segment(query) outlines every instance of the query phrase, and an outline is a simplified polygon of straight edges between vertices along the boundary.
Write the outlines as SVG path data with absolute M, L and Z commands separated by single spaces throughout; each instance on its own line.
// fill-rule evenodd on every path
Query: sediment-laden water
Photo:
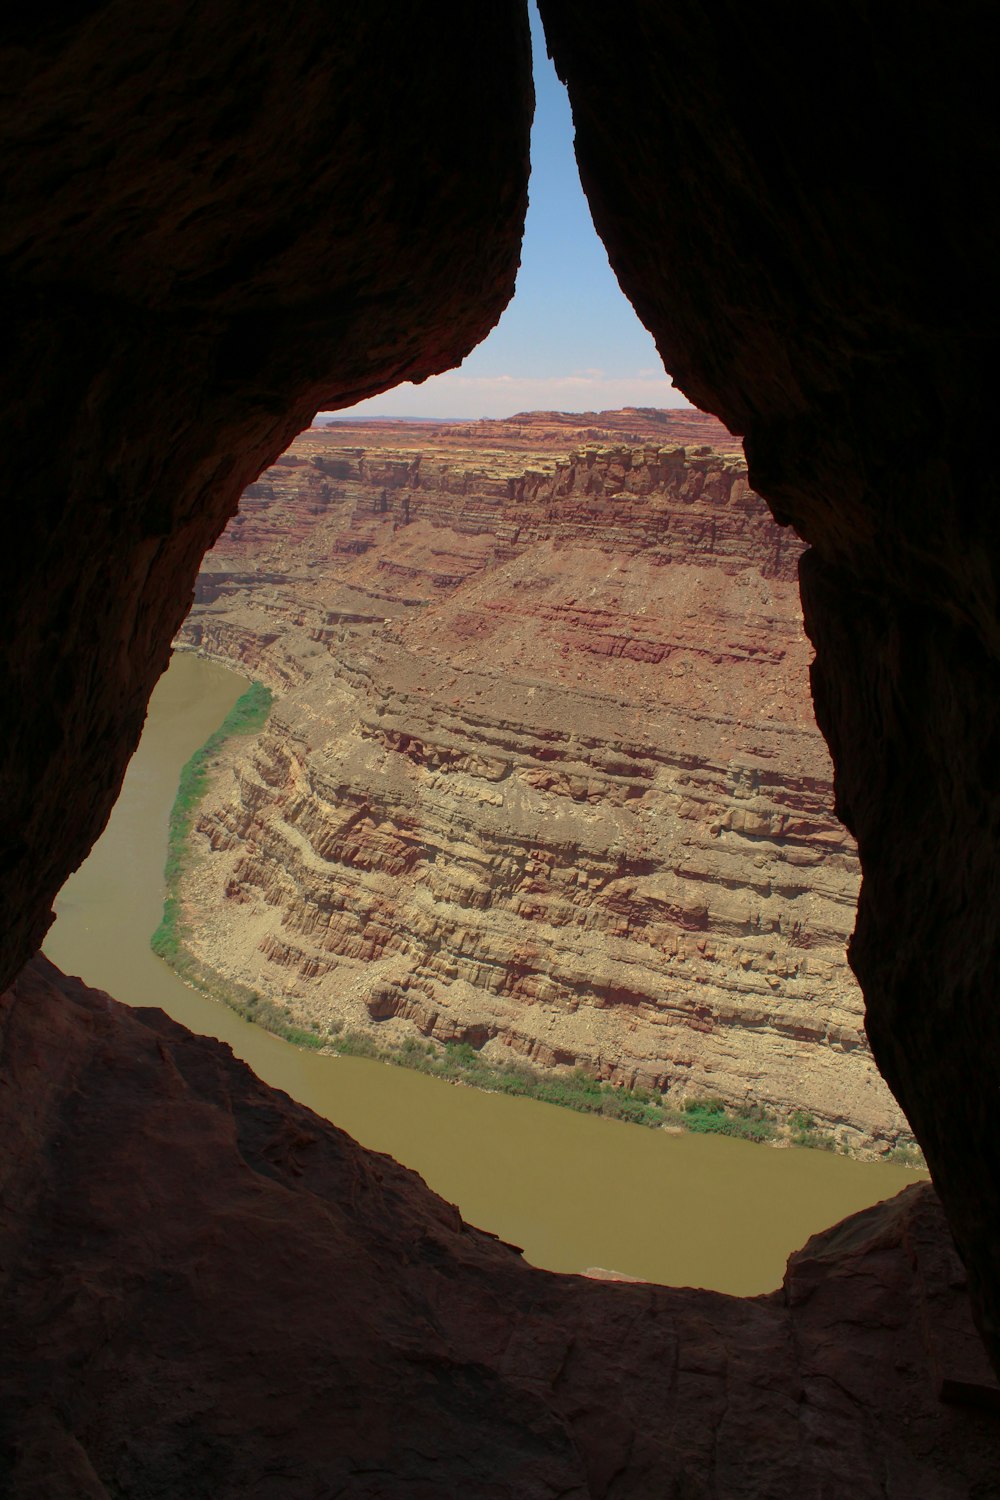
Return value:
M 534 1264 L 568 1272 L 598 1266 L 665 1283 L 703 1286 L 746 1296 L 778 1285 L 787 1255 L 812 1233 L 908 1185 L 915 1174 L 901 1167 L 858 1162 L 824 1152 L 772 1149 L 722 1137 L 677 1135 L 587 1116 L 530 1100 L 486 1094 L 375 1061 L 321 1055 L 291 1046 L 243 1020 L 223 1005 L 186 987 L 150 950 L 149 939 L 161 916 L 167 821 L 182 764 L 220 723 L 246 685 L 242 677 L 221 666 L 186 653 L 176 656 L 153 696 L 145 732 L 105 835 L 61 893 L 45 952 L 61 968 L 131 1004 L 158 1006 L 192 1030 L 221 1039 L 263 1078 L 351 1133 L 355 1138 L 417 1170 L 435 1191 L 459 1206 L 466 1219 L 519 1245 Z

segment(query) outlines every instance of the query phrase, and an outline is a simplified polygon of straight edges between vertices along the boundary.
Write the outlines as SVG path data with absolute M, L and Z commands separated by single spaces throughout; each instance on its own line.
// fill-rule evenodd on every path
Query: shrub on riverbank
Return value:
M 696 1133 L 715 1133 L 760 1142 L 774 1140 L 778 1132 L 773 1116 L 761 1106 L 749 1106 L 735 1110 L 729 1110 L 721 1099 L 714 1098 L 702 1099 L 686 1099 L 683 1106 L 683 1122 L 686 1128 Z
M 838 1150 L 837 1140 L 831 1132 L 819 1129 L 813 1116 L 805 1111 L 798 1110 L 793 1112 L 789 1119 L 790 1137 L 793 1145 L 815 1149 L 834 1151 Z

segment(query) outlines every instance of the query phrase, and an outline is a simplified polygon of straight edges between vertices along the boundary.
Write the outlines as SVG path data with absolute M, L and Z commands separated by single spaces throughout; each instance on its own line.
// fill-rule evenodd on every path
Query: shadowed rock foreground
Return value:
M 262 1084 L 219 1043 L 192 1036 L 155 1010 L 132 1012 L 35 960 L 1 1004 L 0 1041 L 8 1087 L 0 1091 L 0 1129 L 7 1146 L 0 1234 L 3 1411 L 0 1420 L 0 1487 L 9 1495 L 108 1500 L 119 1495 L 207 1500 L 344 1495 L 379 1500 L 555 1500 L 555 1496 L 772 1500 L 776 1496 L 985 1500 L 1000 1488 L 994 1413 L 953 1402 L 999 1399 L 972 1327 L 963 1276 L 933 1190 L 920 1185 L 814 1239 L 791 1260 L 783 1289 L 756 1299 L 554 1275 L 529 1268 L 516 1251 L 467 1225 L 418 1178 Z

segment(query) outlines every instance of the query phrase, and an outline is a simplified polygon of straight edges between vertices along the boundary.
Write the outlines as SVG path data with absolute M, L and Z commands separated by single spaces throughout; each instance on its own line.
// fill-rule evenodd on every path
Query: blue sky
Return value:
M 515 296 L 491 335 L 469 355 L 459 370 L 429 379 L 418 387 L 407 383 L 352 409 L 360 415 L 465 417 L 506 416 L 525 409 L 596 410 L 630 406 L 688 405 L 666 376 L 652 339 L 621 292 L 595 229 L 581 188 L 572 149 L 573 129 L 568 98 L 547 56 L 540 23 L 533 3 L 531 7 L 537 105 L 532 137 L 532 171 L 522 261 Z

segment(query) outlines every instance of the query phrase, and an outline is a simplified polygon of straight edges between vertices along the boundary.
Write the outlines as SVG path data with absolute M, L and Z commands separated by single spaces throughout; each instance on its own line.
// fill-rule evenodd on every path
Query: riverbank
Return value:
M 232 737 L 258 734 L 266 722 L 272 700 L 272 692 L 263 684 L 254 680 L 231 709 L 221 724 L 183 766 L 169 819 L 166 862 L 164 870 L 165 893 L 162 919 L 151 939 L 153 952 L 179 970 L 184 954 L 183 928 L 179 892 L 180 884 L 191 858 L 190 837 L 198 808 L 206 793 L 212 768 L 223 746 Z
M 240 1016 L 291 1044 L 329 1054 L 372 1059 L 489 1092 L 536 1100 L 587 1114 L 652 1128 L 731 1137 L 762 1144 L 818 1149 L 870 1159 L 871 1154 L 852 1150 L 849 1136 L 821 1126 L 805 1108 L 790 1108 L 784 1114 L 756 1105 L 735 1108 L 716 1096 L 688 1097 L 673 1105 L 655 1091 L 604 1081 L 582 1068 L 541 1070 L 521 1060 L 503 1061 L 483 1056 L 467 1042 L 439 1042 L 411 1036 L 385 1046 L 363 1031 L 346 1029 L 341 1021 L 302 1021 L 288 1003 L 228 978 L 196 954 L 188 943 L 181 884 L 198 859 L 191 845 L 199 808 L 229 740 L 259 735 L 267 721 L 273 699 L 270 689 L 256 680 L 241 696 L 221 724 L 183 767 L 170 816 L 163 916 L 150 942 L 154 952 L 187 984 L 236 1011 Z M 882 1154 L 882 1159 L 904 1167 L 924 1168 L 919 1149 L 903 1143 Z
M 604 1266 L 651 1282 L 708 1287 L 735 1295 L 754 1295 L 778 1286 L 788 1254 L 829 1224 L 890 1196 L 914 1180 L 914 1173 L 894 1165 L 856 1161 L 833 1152 L 763 1151 L 740 1139 L 656 1129 L 626 1129 L 620 1122 L 478 1088 L 453 1086 L 418 1070 L 385 1066 L 366 1057 L 289 1044 L 183 980 L 153 953 L 148 938 L 162 916 L 164 850 L 181 768 L 213 732 L 248 685 L 247 676 L 200 655 L 178 652 L 153 695 L 144 735 L 107 828 L 92 853 L 60 893 L 44 951 L 62 970 L 126 1002 L 160 1009 L 189 1030 L 221 1040 L 262 1079 L 350 1134 L 364 1146 L 408 1166 L 469 1221 L 523 1248 L 530 1263 L 559 1272 Z M 282 686 L 262 662 L 258 675 L 279 691 Z
M 364 1032 L 331 1030 L 325 1033 L 296 1024 L 283 1004 L 237 985 L 207 967 L 181 944 L 170 962 L 178 976 L 213 1000 L 224 1003 L 245 1019 L 293 1045 L 328 1055 L 369 1059 L 489 1093 L 524 1098 L 623 1123 L 676 1132 L 723 1136 L 775 1147 L 793 1147 L 836 1153 L 862 1161 L 872 1161 L 872 1154 L 852 1151 L 846 1140 L 818 1124 L 806 1110 L 794 1109 L 783 1119 L 757 1105 L 735 1110 L 716 1097 L 689 1099 L 674 1108 L 648 1091 L 603 1082 L 581 1069 L 554 1071 L 546 1074 L 524 1062 L 497 1063 L 481 1056 L 468 1044 L 407 1039 L 397 1046 L 381 1046 Z M 927 1167 L 919 1148 L 903 1143 L 880 1155 L 879 1161 L 924 1172 Z

